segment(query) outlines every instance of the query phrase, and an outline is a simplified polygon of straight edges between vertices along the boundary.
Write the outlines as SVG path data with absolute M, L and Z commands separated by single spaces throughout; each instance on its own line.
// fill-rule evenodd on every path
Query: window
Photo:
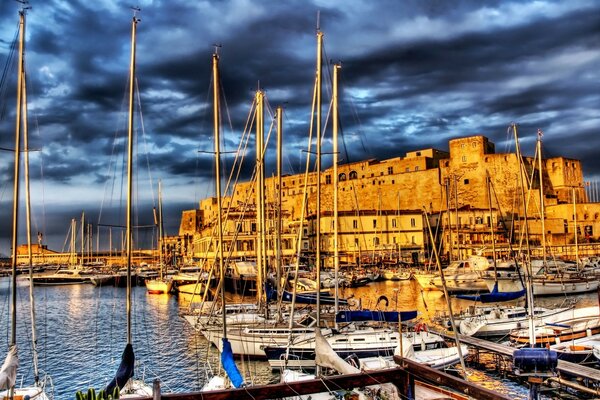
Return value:
M 353 229 L 358 229 L 358 222 L 357 220 L 353 220 Z
M 467 162 L 467 158 L 464 154 L 462 157 L 462 162 Z
M 373 219 L 373 228 L 377 228 L 377 220 L 375 219 Z
M 354 244 L 357 249 L 359 246 L 359 239 L 357 238 L 354 239 Z
M 405 170 L 405 172 L 410 172 L 410 167 L 406 167 Z
M 472 144 L 472 148 L 476 148 L 477 146 L 477 142 L 473 141 Z
M 419 151 L 417 151 L 416 154 L 416 156 L 421 156 L 421 152 Z
M 419 171 L 419 166 L 416 166 L 415 169 L 415 171 Z
M 378 246 L 380 243 L 379 237 L 374 237 L 373 242 L 374 246 Z
M 469 184 L 469 179 L 464 179 L 464 183 L 465 185 Z
M 416 220 L 415 218 L 411 218 L 411 227 L 416 227 Z
M 393 174 L 393 167 L 391 166 L 389 167 L 388 168 L 388 174 Z
M 340 173 L 342 174 L 339 174 L 338 180 L 341 181 L 346 181 L 346 174 L 344 173 Z
M 463 144 L 462 142 L 461 147 L 463 150 L 466 146 L 466 144 L 464 143 Z
M 331 175 L 326 175 L 326 179 L 325 183 L 327 184 L 331 184 Z
M 349 179 L 352 180 L 357 179 L 358 176 L 356 171 L 351 171 L 349 174 Z
M 395 218 L 393 219 L 392 220 L 392 226 L 393 228 L 397 227 L 397 222 Z

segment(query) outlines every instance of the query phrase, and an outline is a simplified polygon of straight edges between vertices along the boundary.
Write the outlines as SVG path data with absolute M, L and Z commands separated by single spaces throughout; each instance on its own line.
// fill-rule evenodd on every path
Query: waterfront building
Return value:
M 517 243 L 527 218 L 531 244 L 540 246 L 542 237 L 538 162 L 532 157 L 523 157 L 524 167 L 522 177 L 516 153 L 496 153 L 495 145 L 483 135 L 450 139 L 448 152 L 430 148 L 409 152 L 405 156 L 382 160 L 371 159 L 338 166 L 339 251 L 342 263 L 377 262 L 385 258 L 422 262 L 427 260 L 430 246 L 426 214 L 435 234 L 436 242 L 442 244 L 442 255 L 463 257 L 481 250 L 491 251 L 492 226 L 499 251 L 508 252 L 508 242 Z M 545 210 L 546 245 L 553 247 L 556 255 L 573 255 L 574 227 L 576 221 L 581 234 L 580 244 L 586 242 L 584 247 L 597 239 L 600 232 L 600 206 L 596 203 L 588 203 L 580 160 L 560 156 L 543 159 L 542 168 Z M 308 173 L 306 183 L 304 174 L 283 176 L 280 189 L 275 178 L 265 179 L 265 207 L 266 213 L 265 247 L 270 258 L 274 257 L 277 208 L 277 195 L 281 192 L 282 252 L 285 261 L 293 261 L 298 242 L 303 253 L 309 260 L 316 247 L 316 173 Z M 232 258 L 254 257 L 257 247 L 255 182 L 242 182 L 222 199 L 225 210 L 224 237 L 225 252 Z M 215 198 L 201 200 L 198 209 L 183 211 L 179 233 L 184 247 L 182 251 L 188 259 L 214 259 L 215 240 L 213 233 L 217 214 Z M 321 249 L 327 266 L 333 262 L 327 257 L 333 254 L 333 190 L 332 167 L 321 172 Z M 491 177 L 492 208 L 490 212 L 486 175 Z M 532 180 L 529 190 L 521 190 L 521 181 Z M 577 221 L 574 220 L 573 193 L 576 199 Z M 302 207 L 306 192 L 307 208 Z M 595 246 L 588 246 L 590 251 L 596 253 Z

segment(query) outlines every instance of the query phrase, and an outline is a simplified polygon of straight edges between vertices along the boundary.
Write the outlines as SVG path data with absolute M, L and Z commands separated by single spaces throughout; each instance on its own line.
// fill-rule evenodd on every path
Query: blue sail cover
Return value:
M 359 310 L 361 311 L 341 311 L 336 314 L 336 322 L 350 322 L 369 321 L 392 322 L 408 321 L 417 317 L 417 310 L 409 311 L 400 311 L 402 312 L 393 311 Z
M 493 292 L 477 295 L 457 295 L 456 297 L 460 299 L 470 300 L 475 301 L 479 301 L 482 303 L 491 303 L 509 301 L 517 299 L 526 295 L 526 289 L 514 292 L 498 292 L 498 283 L 496 282 L 492 291 Z
M 222 338 L 223 345 L 223 349 L 221 353 L 221 363 L 223 368 L 226 372 L 234 387 L 237 388 L 241 387 L 243 384 L 243 378 L 240 373 L 235 363 L 232 350 L 231 345 L 227 338 Z
M 131 343 L 128 343 L 125 348 L 122 354 L 122 359 L 114 378 L 111 380 L 104 390 L 108 394 L 112 395 L 117 385 L 120 391 L 129 379 L 134 376 L 134 371 L 135 357 L 132 345 Z

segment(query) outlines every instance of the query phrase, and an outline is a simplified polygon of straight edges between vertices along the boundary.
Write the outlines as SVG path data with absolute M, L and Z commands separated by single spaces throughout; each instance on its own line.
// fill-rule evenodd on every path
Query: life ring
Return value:
M 426 332 L 428 332 L 428 328 L 426 324 L 421 322 L 418 322 L 414 327 L 414 329 L 415 333 Z

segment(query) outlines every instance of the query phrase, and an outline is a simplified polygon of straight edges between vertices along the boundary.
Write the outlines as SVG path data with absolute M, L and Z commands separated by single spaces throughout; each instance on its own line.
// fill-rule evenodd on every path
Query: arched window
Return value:
M 357 179 L 357 172 L 355 171 L 351 171 L 349 174 L 349 178 L 350 180 Z
M 340 175 L 339 173 L 339 176 L 338 180 L 341 181 L 346 181 L 346 175 L 345 173 L 341 173 Z

